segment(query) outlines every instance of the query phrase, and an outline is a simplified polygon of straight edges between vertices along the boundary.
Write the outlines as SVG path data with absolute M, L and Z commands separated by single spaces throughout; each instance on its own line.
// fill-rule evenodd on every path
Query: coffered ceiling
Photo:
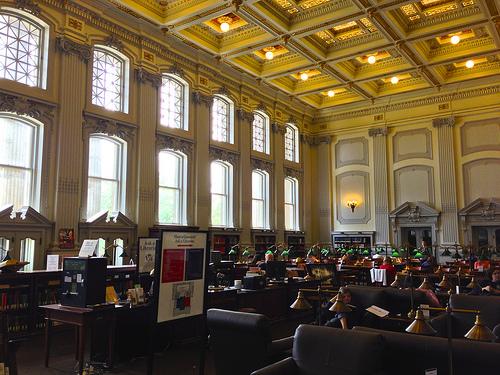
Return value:
M 500 29 L 499 2 L 495 0 L 428 0 L 414 1 L 392 0 L 249 0 L 217 1 L 213 0 L 111 0 L 114 5 L 130 14 L 146 19 L 192 46 L 205 50 L 216 58 L 252 76 L 258 81 L 264 82 L 319 109 L 375 99 L 391 95 L 403 95 L 423 89 L 437 88 L 453 83 L 489 77 L 498 80 L 500 71 Z

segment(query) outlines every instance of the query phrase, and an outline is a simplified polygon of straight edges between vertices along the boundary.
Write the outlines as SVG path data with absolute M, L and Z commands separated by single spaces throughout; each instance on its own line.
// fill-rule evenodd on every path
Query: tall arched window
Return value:
M 252 128 L 252 150 L 268 154 L 270 153 L 269 121 L 269 117 L 261 112 L 257 110 L 254 114 L 254 118 Z
M 31 86 L 35 86 L 46 89 L 46 70 L 48 50 L 48 25 L 42 21 L 25 12 L 18 10 L 5 8 L 0 11 L 0 78 L 11 80 Z
M 0 207 L 10 204 L 14 205 L 14 209 L 18 209 L 24 206 L 30 206 L 39 211 L 40 193 L 40 182 L 41 160 L 43 133 L 43 126 L 34 122 L 28 121 L 19 116 L 4 114 L 0 114 Z
M 233 223 L 232 206 L 232 192 L 233 180 L 232 165 L 222 161 L 218 160 L 211 163 L 211 226 L 232 227 Z
M 186 156 L 179 152 L 167 150 L 160 152 L 158 164 L 159 172 L 158 215 L 158 222 L 162 224 L 175 224 L 182 225 L 186 224 L 186 197 L 187 175 L 187 167 Z
M 298 128 L 291 124 L 286 124 L 285 141 L 285 159 L 294 162 L 299 163 L 299 135 Z
M 110 47 L 102 46 L 95 46 L 93 53 L 92 88 L 92 104 L 103 107 L 108 110 L 128 113 L 128 72 L 129 61 L 124 55 Z
M 233 143 L 234 136 L 233 134 L 234 112 L 234 106 L 231 100 L 224 96 L 216 95 L 214 98 L 212 108 L 212 139 L 216 141 L 222 142 Z
M 254 170 L 252 173 L 252 227 L 259 229 L 269 229 L 269 176 L 267 172 L 260 170 Z
M 89 142 L 88 188 L 87 197 L 87 219 L 103 211 L 124 211 L 125 207 L 126 154 L 126 144 L 115 138 L 99 134 L 90 135 Z
M 188 99 L 188 84 L 178 77 L 171 75 L 165 74 L 162 79 L 162 85 L 160 95 L 160 124 L 167 127 L 179 129 L 188 130 Z
M 285 177 L 285 207 L 285 230 L 292 230 L 296 231 L 299 230 L 299 209 L 298 180 L 290 177 Z

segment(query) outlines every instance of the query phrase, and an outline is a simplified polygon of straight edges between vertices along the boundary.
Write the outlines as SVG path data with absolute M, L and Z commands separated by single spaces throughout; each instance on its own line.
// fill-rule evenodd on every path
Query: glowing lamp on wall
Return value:
M 349 200 L 347 201 L 347 205 L 351 210 L 353 213 L 355 209 L 358 205 L 358 201 L 354 200 Z

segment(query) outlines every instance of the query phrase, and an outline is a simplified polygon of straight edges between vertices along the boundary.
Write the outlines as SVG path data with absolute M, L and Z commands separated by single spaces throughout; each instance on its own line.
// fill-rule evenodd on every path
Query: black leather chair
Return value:
M 380 334 L 369 333 L 306 325 L 300 325 L 295 332 L 292 356 L 281 361 L 253 372 L 251 375 L 368 375 L 383 374 L 382 369 L 383 364 L 380 360 L 384 349 L 384 345 Z
M 500 339 L 500 297 L 492 296 L 480 296 L 459 294 L 450 296 L 449 304 L 451 308 L 462 309 L 468 309 L 479 310 L 481 313 L 481 320 L 487 327 L 491 329 L 498 339 Z M 474 324 L 475 320 L 475 314 L 457 313 L 451 312 L 452 333 L 452 337 L 457 338 L 462 338 Z M 438 331 L 437 335 L 441 337 L 447 337 L 446 314 L 444 313 L 431 320 L 430 322 L 434 329 Z
M 277 361 L 290 355 L 293 342 L 293 337 L 276 340 L 272 340 L 270 322 L 268 318 L 261 314 L 215 309 L 208 309 L 207 314 L 207 320 L 210 337 L 210 346 L 213 352 L 215 367 L 217 375 L 248 375 L 253 371 L 266 365 Z

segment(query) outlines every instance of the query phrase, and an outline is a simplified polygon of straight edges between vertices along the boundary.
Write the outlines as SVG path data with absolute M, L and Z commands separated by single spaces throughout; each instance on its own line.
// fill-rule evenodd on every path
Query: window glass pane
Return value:
M 103 238 L 99 238 L 98 240 L 97 253 L 98 256 L 104 256 L 105 252 L 106 244 L 105 240 Z M 107 252 L 107 255 L 109 255 L 109 252 Z
M 21 261 L 29 262 L 29 264 L 25 265 L 23 269 L 25 271 L 32 271 L 33 269 L 34 258 L 35 246 L 35 242 L 33 239 L 27 238 L 22 240 L 21 239 L 20 260 Z
M 96 137 L 91 137 L 89 140 L 89 176 L 110 179 L 117 179 L 118 177 L 119 171 L 117 167 L 119 162 L 120 145 L 108 139 Z
M 215 97 L 213 101 L 212 114 L 212 139 L 217 141 L 224 142 L 229 142 L 230 113 L 229 115 L 230 107 L 228 102 L 219 97 Z
M 286 126 L 285 141 L 285 159 L 291 161 L 296 161 L 296 130 L 290 126 Z
M 211 224 L 214 226 L 223 226 L 227 224 L 227 197 L 223 195 L 212 194 L 211 205 Z
M 164 77 L 162 81 L 161 93 L 160 124 L 173 128 L 177 128 L 181 129 L 184 128 L 184 85 L 172 78 Z
M 160 187 L 159 192 L 159 222 L 168 224 L 179 223 L 181 222 L 179 215 L 180 209 L 180 201 L 181 203 L 180 191 L 177 189 L 165 188 Z
M 124 248 L 124 243 L 122 239 L 119 238 L 114 240 L 113 244 L 115 245 L 114 252 L 114 265 L 120 266 L 123 265 L 123 257 L 120 256 L 123 254 Z
M 124 61 L 118 57 L 111 53 L 103 50 L 95 49 L 93 56 L 93 69 L 92 92 L 92 103 L 113 111 L 123 111 L 123 94 L 124 72 Z
M 264 228 L 265 226 L 264 217 L 265 219 L 265 215 L 264 208 L 265 210 L 264 201 L 260 200 L 253 199 L 252 202 L 252 227 L 255 228 Z
M 252 172 L 252 197 L 255 198 L 260 199 L 264 199 L 263 192 L 264 194 L 264 176 L 260 173 L 256 172 Z
M 287 179 L 285 179 L 285 198 L 284 198 L 286 203 L 292 203 L 293 201 L 293 183 L 291 180 Z
M 7 253 L 10 248 L 10 240 L 4 237 L 0 237 L 0 261 L 3 260 Z
M 0 15 L 0 78 L 12 80 L 31 86 L 40 86 L 40 67 L 41 49 L 40 51 L 43 29 L 28 20 L 8 13 L 2 12 Z
M 226 188 L 227 184 L 226 180 L 227 178 L 226 173 L 227 169 L 219 163 L 211 163 L 211 193 L 226 194 Z
M 261 152 L 266 152 L 266 118 L 258 113 L 254 113 L 254 118 L 252 130 L 253 140 L 252 138 L 253 144 L 253 150 Z
M 294 217 L 295 219 L 295 211 L 294 206 L 289 204 L 285 204 L 285 229 L 288 230 L 294 230 L 295 228 Z
M 92 216 L 101 211 L 115 211 L 119 210 L 118 203 L 118 181 L 110 181 L 92 178 L 89 178 L 88 183 L 88 209 L 87 207 L 88 217 Z
M 160 186 L 166 187 L 170 187 L 179 188 L 179 174 L 181 166 L 181 162 L 180 158 L 171 152 L 159 152 L 159 182 Z

